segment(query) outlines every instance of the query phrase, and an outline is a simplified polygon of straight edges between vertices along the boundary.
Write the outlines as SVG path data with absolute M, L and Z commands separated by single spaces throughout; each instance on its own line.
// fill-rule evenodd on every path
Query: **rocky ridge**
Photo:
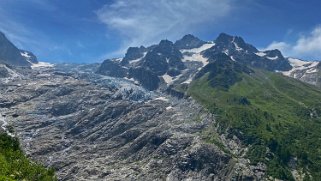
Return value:
M 320 67 L 318 62 L 303 61 L 303 63 L 295 64 L 294 59 L 284 57 L 279 50 L 270 50 L 260 51 L 250 44 L 245 42 L 241 37 L 221 33 L 214 41 L 205 42 L 192 35 L 187 35 L 174 43 L 167 40 L 161 41 L 158 45 L 154 45 L 146 48 L 142 46 L 129 48 L 124 58 L 105 60 L 99 68 L 97 73 L 105 75 L 120 77 L 124 77 L 138 81 L 141 85 L 150 90 L 155 90 L 159 88 L 163 89 L 174 84 L 190 83 L 197 72 L 206 65 L 218 54 L 225 53 L 232 60 L 248 66 L 274 72 L 280 72 L 285 75 L 298 79 L 302 81 L 316 85 L 320 84 Z

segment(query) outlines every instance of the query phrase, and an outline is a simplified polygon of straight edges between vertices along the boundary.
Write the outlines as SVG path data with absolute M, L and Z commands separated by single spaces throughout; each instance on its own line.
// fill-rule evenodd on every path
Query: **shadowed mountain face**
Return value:
M 21 54 L 23 52 L 20 50 L 8 40 L 4 34 L 0 32 L 0 63 L 17 66 L 30 66 L 31 64 L 31 63 L 27 61 L 25 57 Z

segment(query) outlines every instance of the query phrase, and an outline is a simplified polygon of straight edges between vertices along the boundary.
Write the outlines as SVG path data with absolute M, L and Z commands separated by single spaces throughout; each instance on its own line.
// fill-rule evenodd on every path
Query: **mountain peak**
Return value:
M 223 32 L 222 33 L 221 32 L 217 38 L 218 39 L 224 39 L 229 38 L 227 39 L 232 38 L 233 38 L 233 36 Z
M 230 43 L 234 42 L 241 45 L 245 45 L 246 44 L 242 37 L 237 36 L 233 36 L 225 33 L 220 33 L 220 34 L 215 41 L 217 43 Z
M 218 37 L 216 38 L 215 42 L 218 43 L 225 43 L 232 42 L 234 38 L 234 36 L 224 33 L 220 33 Z
M 259 51 L 253 46 L 245 42 L 243 38 L 239 36 L 233 36 L 225 33 L 221 33 L 217 38 L 215 41 L 215 42 L 217 45 L 218 46 L 229 49 L 236 49 L 234 50 L 239 51 L 243 50 L 249 52 L 250 52 L 254 53 Z
M 165 39 L 166 40 L 161 40 L 159 44 L 159 46 L 172 46 L 173 44 L 174 43 L 169 40 Z
M 178 39 L 175 43 L 175 46 L 179 49 L 189 49 L 198 48 L 204 44 L 205 44 L 205 41 L 201 40 L 193 35 L 192 34 L 188 34 L 184 36 L 183 37 L 183 38 L 179 40 Z

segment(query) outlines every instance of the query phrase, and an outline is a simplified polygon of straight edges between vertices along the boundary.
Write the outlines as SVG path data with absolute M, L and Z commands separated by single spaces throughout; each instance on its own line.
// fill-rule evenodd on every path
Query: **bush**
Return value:
M 35 181 L 39 180 L 44 181 L 49 181 L 56 180 L 53 169 L 47 169 L 40 165 L 36 163 L 32 162 L 24 155 L 19 146 L 19 142 L 18 142 L 17 138 L 13 138 L 3 133 L 0 136 L 0 181 L 21 180 L 31 180 Z

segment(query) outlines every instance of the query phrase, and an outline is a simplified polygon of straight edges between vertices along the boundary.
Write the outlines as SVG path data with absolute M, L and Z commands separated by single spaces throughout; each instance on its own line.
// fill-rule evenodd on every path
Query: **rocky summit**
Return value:
M 162 40 L 158 44 L 147 47 L 129 47 L 123 58 L 108 59 L 100 64 L 48 64 L 41 62 L 30 52 L 16 49 L 11 45 L 13 60 L 4 55 L 8 58 L 0 67 L 0 130 L 13 138 L 18 138 L 23 153 L 30 159 L 54 170 L 58 180 L 166 180 L 171 181 L 188 180 L 192 181 L 207 180 L 299 180 L 320 178 L 318 154 L 321 145 L 316 141 L 319 137 L 321 108 L 319 101 L 321 97 L 320 82 L 320 63 L 284 57 L 279 50 L 270 50 L 260 51 L 240 37 L 222 33 L 213 41 L 203 41 L 192 35 L 187 35 L 174 43 L 168 40 Z M 309 140 L 301 140 L 307 135 Z M 310 128 L 303 131 L 302 127 Z

